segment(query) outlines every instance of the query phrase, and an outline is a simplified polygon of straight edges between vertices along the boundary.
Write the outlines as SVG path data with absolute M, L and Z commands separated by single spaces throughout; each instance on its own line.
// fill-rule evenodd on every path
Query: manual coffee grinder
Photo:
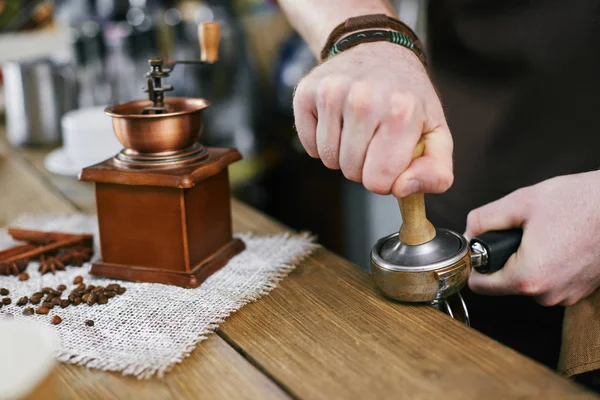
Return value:
M 124 149 L 112 158 L 82 170 L 79 180 L 95 182 L 96 201 L 102 259 L 92 265 L 91 275 L 135 281 L 164 283 L 186 287 L 197 287 L 210 275 L 225 265 L 227 261 L 245 248 L 244 243 L 232 237 L 230 191 L 227 167 L 242 158 L 236 149 L 204 147 L 199 141 L 203 126 L 203 113 L 210 105 L 209 101 L 199 98 L 166 98 L 165 93 L 174 89 L 162 83 L 177 64 L 211 64 L 217 62 L 220 33 L 218 23 L 211 22 L 199 25 L 200 61 L 165 61 L 159 57 L 149 60 L 150 70 L 146 75 L 149 100 L 134 101 L 109 107 L 105 111 L 112 119 L 114 131 Z
M 522 235 L 522 229 L 489 232 L 474 238 L 469 243 L 464 236 L 447 229 L 434 227 L 426 216 L 424 196 L 421 192 L 398 200 L 403 222 L 399 231 L 380 239 L 371 250 L 371 271 L 376 286 L 383 295 L 391 299 L 402 302 L 429 304 L 467 325 L 471 325 L 468 310 L 460 291 L 467 283 L 472 267 L 481 273 L 492 273 L 502 268 L 508 259 L 519 247 Z M 425 146 L 421 140 L 416 146 L 414 157 L 421 157 Z

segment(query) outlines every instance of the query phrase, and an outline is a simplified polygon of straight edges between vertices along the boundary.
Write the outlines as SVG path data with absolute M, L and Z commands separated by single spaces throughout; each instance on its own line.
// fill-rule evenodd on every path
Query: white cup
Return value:
M 112 118 L 104 113 L 105 106 L 78 109 L 66 113 L 61 120 L 63 147 L 48 155 L 45 164 L 47 169 L 58 174 L 77 176 L 83 168 L 96 164 L 112 157 L 124 147 L 118 141 L 112 128 Z
M 40 323 L 12 320 L 6 320 L 0 316 L 0 352 L 1 356 L 0 369 L 0 400 L 9 400 L 20 399 L 34 400 L 43 399 L 47 400 L 56 399 L 54 370 L 57 365 L 55 358 L 55 353 L 58 348 L 58 337 L 51 328 Z

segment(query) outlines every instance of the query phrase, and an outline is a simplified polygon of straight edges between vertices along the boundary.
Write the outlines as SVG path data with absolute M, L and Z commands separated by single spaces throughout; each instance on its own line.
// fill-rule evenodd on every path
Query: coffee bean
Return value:
M 114 291 L 106 290 L 103 293 L 103 295 L 109 298 L 111 298 L 115 296 L 117 294 Z
M 87 302 L 87 304 L 91 306 L 97 302 L 97 295 L 94 293 L 90 293 Z
M 110 284 L 108 285 L 107 285 L 106 289 L 109 290 L 114 291 L 119 290 L 117 289 L 121 286 L 117 284 Z
M 36 309 L 36 313 L 41 315 L 45 315 L 49 313 L 49 308 L 45 306 L 41 306 Z
M 30 298 L 30 302 L 35 305 L 39 304 L 41 302 L 41 298 L 39 297 L 33 296 Z
M 25 272 L 18 274 L 18 279 L 21 281 L 25 281 L 29 279 L 29 275 Z
M 60 297 L 62 295 L 62 291 L 56 290 L 57 291 L 53 291 L 52 294 L 55 297 Z
M 103 292 L 104 290 L 104 288 L 102 287 L 95 287 L 92 291 L 92 293 L 94 293 L 98 294 Z
M 36 292 L 30 297 L 40 297 L 40 299 L 43 295 L 43 293 L 41 292 Z
M 57 325 L 61 323 L 62 321 L 61 317 L 57 315 L 55 315 L 52 319 L 51 323 L 54 325 Z
M 45 297 L 44 301 L 51 302 L 54 298 L 55 296 L 53 294 L 49 294 Z
M 47 287 L 46 287 L 42 289 L 42 293 L 44 294 L 48 294 L 54 291 L 52 290 L 54 289 Z
M 81 299 L 82 299 L 82 301 L 87 303 L 89 299 L 90 295 L 91 294 L 87 293 L 83 295 Z
M 60 303 L 61 308 L 65 308 L 69 306 L 70 305 L 70 301 L 65 299 L 63 300 L 61 300 Z
M 32 307 L 28 307 L 24 309 L 23 314 L 27 316 L 33 315 L 34 313 L 34 309 Z
M 76 286 L 76 290 L 80 291 L 85 290 L 86 287 L 84 283 L 79 283 L 77 287 Z
M 81 297 L 77 297 L 73 300 L 72 304 L 75 306 L 77 306 L 81 304 L 82 303 L 82 299 Z
M 124 294 L 126 292 L 126 288 L 124 287 L 120 287 L 117 289 L 117 293 L 120 295 Z
M 101 294 L 99 296 L 98 294 L 97 303 L 100 304 L 107 304 L 108 302 L 108 298 L 105 296 Z
M 56 297 L 52 299 L 51 303 L 56 306 L 59 305 L 60 305 L 61 301 L 62 300 L 58 297 Z
M 76 276 L 73 281 L 74 282 L 72 283 L 77 285 L 82 283 L 83 281 L 83 277 L 81 276 Z
M 86 320 L 85 323 L 88 326 L 94 326 L 94 321 L 92 320 Z
M 86 290 L 91 291 L 96 287 L 93 285 L 88 285 L 86 288 Z
M 57 289 L 57 290 L 62 291 L 66 290 L 67 286 L 66 288 L 66 285 L 62 284 L 58 286 Z
M 2 299 L 2 303 L 5 305 L 8 305 L 12 303 L 10 302 L 12 302 L 10 298 L 6 297 Z
M 9 295 L 10 293 L 8 289 L 4 288 L 0 288 L 0 295 L 5 296 Z
M 43 306 L 49 309 L 52 309 L 54 306 L 55 305 L 51 302 L 43 302 L 42 305 Z
M 17 303 L 18 306 L 23 306 L 27 304 L 28 302 L 28 297 L 26 296 L 24 296 L 20 298 Z

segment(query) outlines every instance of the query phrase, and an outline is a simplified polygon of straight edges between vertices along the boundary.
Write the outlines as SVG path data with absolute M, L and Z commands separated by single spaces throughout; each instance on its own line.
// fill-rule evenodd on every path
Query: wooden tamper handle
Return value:
M 423 193 L 416 193 L 397 200 L 399 205 L 402 218 L 402 224 L 399 233 L 399 241 L 404 244 L 411 245 L 419 245 L 427 242 L 433 239 L 436 235 L 435 229 L 431 222 L 427 219 Z M 413 159 L 417 158 L 422 156 L 424 151 L 424 141 L 420 139 L 415 148 L 413 155 Z
M 218 61 L 219 55 L 220 27 L 217 22 L 205 22 L 198 25 L 198 38 L 200 46 L 201 56 L 201 62 L 214 63 Z

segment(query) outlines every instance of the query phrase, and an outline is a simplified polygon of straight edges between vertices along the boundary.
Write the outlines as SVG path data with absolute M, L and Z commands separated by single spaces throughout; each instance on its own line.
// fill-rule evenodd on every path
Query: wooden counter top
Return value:
M 383 299 L 375 290 L 368 273 L 322 248 L 298 266 L 271 294 L 245 307 L 227 319 L 209 339 L 200 343 L 195 351 L 162 380 L 156 379 L 145 381 L 69 365 L 61 365 L 58 371 L 61 399 L 122 399 L 137 398 L 152 399 L 193 398 L 222 399 L 260 399 L 283 398 L 310 399 L 523 399 L 592 399 L 597 397 L 535 362 L 464 326 L 430 307 L 398 304 Z M 0 226 L 4 226 L 22 212 L 94 212 L 93 188 L 90 184 L 52 175 L 43 169 L 44 151 L 20 151 L 9 148 L 0 131 Z M 234 230 L 273 233 L 284 231 L 285 227 L 241 203 L 233 201 Z

